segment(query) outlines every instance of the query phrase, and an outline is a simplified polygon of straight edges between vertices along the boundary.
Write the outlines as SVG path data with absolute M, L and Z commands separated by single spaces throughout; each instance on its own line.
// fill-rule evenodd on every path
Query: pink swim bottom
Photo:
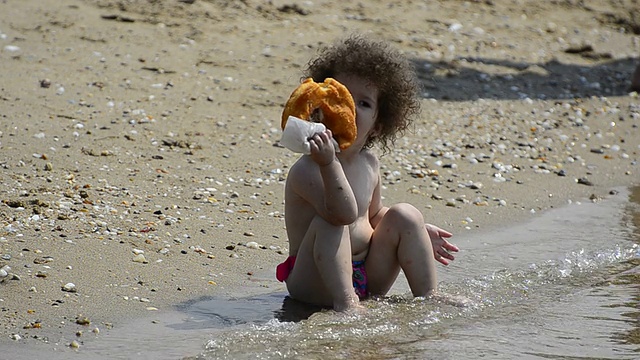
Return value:
M 367 276 L 365 268 L 365 263 L 364 259 L 359 261 L 352 261 L 352 265 L 353 273 L 352 277 L 354 290 L 360 299 L 366 298 L 368 294 L 367 287 Z M 285 261 L 276 267 L 276 276 L 277 280 L 283 282 L 287 279 L 295 264 L 296 256 L 289 256 Z

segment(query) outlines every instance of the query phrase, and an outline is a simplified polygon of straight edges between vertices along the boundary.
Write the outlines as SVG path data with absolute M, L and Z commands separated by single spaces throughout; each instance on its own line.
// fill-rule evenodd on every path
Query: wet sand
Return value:
M 413 129 L 398 141 L 394 151 L 382 157 L 385 203 L 407 201 L 419 206 L 428 221 L 467 237 L 476 232 L 509 227 L 570 202 L 598 201 L 615 194 L 615 187 L 638 184 L 640 98 L 628 90 L 640 51 L 640 35 L 634 34 L 632 2 L 614 7 L 599 1 L 560 4 L 484 2 L 378 3 L 358 5 L 332 1 L 300 3 L 245 1 L 170 1 L 166 2 L 90 0 L 0 2 L 0 202 L 0 265 L 7 273 L 0 281 L 0 344 L 24 345 L 26 349 L 67 349 L 72 343 L 81 347 L 131 321 L 170 311 L 175 304 L 204 296 L 242 296 L 283 291 L 284 287 L 274 279 L 274 267 L 287 256 L 282 200 L 284 179 L 297 156 L 278 145 L 281 108 L 317 47 L 349 32 L 365 32 L 390 41 L 414 60 L 425 86 L 423 110 Z M 455 262 L 464 267 L 464 251 Z

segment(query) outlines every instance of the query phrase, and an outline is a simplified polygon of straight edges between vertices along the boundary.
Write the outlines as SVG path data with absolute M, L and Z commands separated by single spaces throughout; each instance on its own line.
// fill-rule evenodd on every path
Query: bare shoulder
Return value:
M 292 165 L 288 173 L 286 183 L 286 187 L 290 189 L 300 189 L 300 185 L 305 183 L 314 182 L 313 179 L 320 177 L 317 166 L 309 156 L 302 156 Z
M 361 151 L 361 155 L 368 165 L 375 170 L 379 168 L 379 161 L 378 157 L 374 154 L 374 152 L 368 149 L 365 149 Z
M 302 156 L 292 165 L 289 171 L 288 179 L 308 178 L 312 174 L 317 171 L 317 166 L 309 156 Z

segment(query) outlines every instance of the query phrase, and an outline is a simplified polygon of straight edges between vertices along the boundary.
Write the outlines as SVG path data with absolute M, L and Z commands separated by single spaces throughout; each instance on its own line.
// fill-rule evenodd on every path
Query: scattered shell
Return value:
M 144 263 L 144 264 L 148 263 L 147 259 L 145 257 L 141 252 L 133 257 L 132 261 L 140 263 Z
M 76 324 L 83 325 L 89 325 L 91 322 L 89 318 L 85 317 L 80 317 L 76 319 Z
M 586 178 L 584 177 L 583 177 L 576 180 L 578 184 L 586 185 L 589 186 L 593 186 L 593 183 Z
M 6 265 L 1 268 L 0 269 L 0 278 L 3 278 L 8 276 L 9 272 L 12 269 L 7 265 Z
M 4 48 L 5 51 L 12 52 L 16 52 L 21 50 L 20 47 L 13 45 L 6 45 Z
M 76 349 L 78 349 L 80 347 L 80 343 L 78 341 L 74 340 L 69 344 L 69 347 Z
M 73 283 L 68 283 L 62 286 L 62 291 L 73 293 L 75 293 L 77 292 L 77 288 L 75 284 Z
M 246 247 L 252 249 L 256 249 L 260 248 L 260 246 L 257 242 L 251 241 L 246 244 Z

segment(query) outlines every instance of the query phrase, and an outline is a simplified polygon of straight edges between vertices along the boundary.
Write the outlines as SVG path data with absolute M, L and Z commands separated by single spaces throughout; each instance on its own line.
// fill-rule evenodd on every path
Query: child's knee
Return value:
M 385 217 L 389 216 L 393 220 L 400 223 L 410 222 L 414 223 L 418 223 L 422 226 L 424 219 L 422 213 L 414 206 L 408 203 L 399 203 L 391 206 L 388 211 L 385 215 Z

